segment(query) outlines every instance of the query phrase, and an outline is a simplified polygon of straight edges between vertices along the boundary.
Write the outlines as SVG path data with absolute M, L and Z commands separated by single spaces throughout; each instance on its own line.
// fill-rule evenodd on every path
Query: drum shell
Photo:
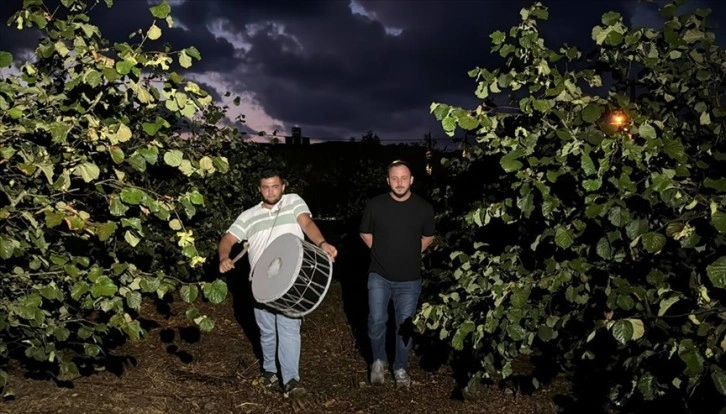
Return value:
M 332 276 L 333 269 L 328 256 L 322 249 L 292 234 L 283 234 L 272 241 L 261 255 L 252 271 L 252 293 L 256 301 L 282 313 L 290 317 L 302 317 L 313 311 L 321 302 L 327 292 Z

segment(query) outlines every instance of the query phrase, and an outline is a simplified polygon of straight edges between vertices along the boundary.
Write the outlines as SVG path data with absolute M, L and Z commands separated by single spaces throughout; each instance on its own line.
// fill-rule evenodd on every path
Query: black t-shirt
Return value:
M 422 198 L 414 194 L 403 202 L 394 200 L 390 194 L 386 193 L 371 199 L 366 205 L 360 227 L 360 233 L 369 233 L 373 235 L 369 272 L 374 272 L 391 281 L 408 281 L 420 279 L 421 255 L 421 237 L 434 235 L 434 215 L 432 205 Z

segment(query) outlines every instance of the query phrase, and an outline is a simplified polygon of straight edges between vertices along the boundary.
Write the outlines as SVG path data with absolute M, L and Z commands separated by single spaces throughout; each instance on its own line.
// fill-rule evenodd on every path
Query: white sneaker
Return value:
M 384 379 L 385 363 L 380 360 L 375 360 L 372 365 L 371 368 L 370 381 L 372 385 L 381 385 L 384 383 Z
M 396 384 L 396 387 L 409 387 L 410 385 L 411 380 L 409 375 L 405 369 L 401 368 L 402 369 L 399 369 L 394 372 L 394 376 Z

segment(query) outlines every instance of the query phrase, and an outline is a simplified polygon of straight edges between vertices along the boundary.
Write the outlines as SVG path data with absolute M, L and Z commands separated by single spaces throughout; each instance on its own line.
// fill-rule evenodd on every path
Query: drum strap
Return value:
M 282 208 L 282 197 L 281 199 L 278 203 L 279 206 L 276 211 L 273 221 L 272 225 L 271 225 L 264 243 L 263 246 L 263 250 L 268 246 L 269 240 L 276 224 L 276 222 L 279 216 L 281 208 Z M 250 269 L 250 272 L 248 277 L 248 281 L 252 281 L 253 275 L 253 270 L 255 269 Z

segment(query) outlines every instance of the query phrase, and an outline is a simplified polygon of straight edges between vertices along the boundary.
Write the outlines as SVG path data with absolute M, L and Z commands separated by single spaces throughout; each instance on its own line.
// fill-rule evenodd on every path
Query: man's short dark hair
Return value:
M 271 169 L 266 169 L 268 170 L 263 170 L 259 175 L 259 181 L 275 177 L 279 177 L 282 182 L 284 183 L 284 178 L 281 172 L 277 170 Z
M 388 165 L 387 170 L 390 175 L 390 170 L 395 167 L 401 166 L 405 166 L 413 176 L 411 165 L 408 162 L 403 160 L 398 159 L 393 161 Z

